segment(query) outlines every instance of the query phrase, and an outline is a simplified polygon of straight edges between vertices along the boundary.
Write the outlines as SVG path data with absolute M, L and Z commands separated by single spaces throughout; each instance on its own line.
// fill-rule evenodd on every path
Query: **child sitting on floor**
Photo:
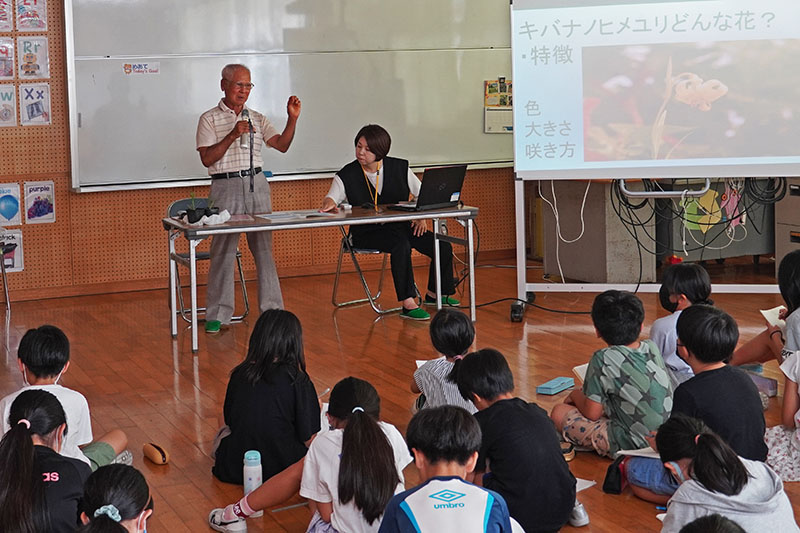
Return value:
M 642 303 L 635 295 L 624 291 L 610 290 L 596 296 L 590 313 L 597 335 L 607 343 L 608 347 L 596 351 L 589 362 L 582 390 L 573 390 L 563 404 L 556 405 L 551 412 L 551 417 L 563 438 L 581 449 L 595 451 L 600 455 L 612 457 L 621 449 L 639 449 L 648 446 L 646 437 L 666 420 L 672 408 L 672 391 L 668 374 L 657 348 L 651 340 L 639 341 L 644 314 Z
M 794 518 L 794 512 L 778 475 L 764 463 L 740 458 L 723 440 L 700 421 L 683 415 L 676 415 L 661 426 L 655 436 L 660 457 L 665 466 L 678 481 L 679 487 L 668 503 L 666 515 L 663 522 L 662 533 L 678 533 L 683 526 L 702 516 L 717 513 L 732 519 L 747 532 L 800 532 Z
M 2 435 L 10 429 L 8 418 L 10 407 L 16 397 L 24 391 L 36 389 L 48 391 L 57 398 L 64 409 L 69 430 L 61 454 L 84 462 L 94 470 L 101 466 L 115 462 L 131 464 L 133 458 L 131 452 L 126 450 L 127 437 L 123 431 L 116 429 L 93 441 L 93 437 L 88 402 L 81 393 L 58 384 L 60 379 L 70 367 L 70 344 L 65 334 L 57 327 L 50 325 L 44 325 L 38 328 L 28 330 L 21 340 L 18 350 L 18 365 L 23 377 L 24 387 L 0 400 L 0 413 L 2 417 Z
M 673 389 L 693 376 L 691 368 L 676 353 L 676 323 L 682 311 L 694 304 L 714 304 L 709 297 L 711 292 L 711 283 L 709 275 L 701 265 L 690 263 L 678 263 L 665 268 L 663 273 L 662 286 L 669 295 L 669 300 L 675 307 L 671 315 L 655 320 L 651 327 L 649 336 L 659 349 L 672 380 Z
M 508 509 L 504 500 L 498 493 L 472 484 L 463 479 L 474 470 L 481 444 L 481 430 L 475 418 L 462 408 L 447 405 L 425 409 L 414 415 L 408 426 L 406 440 L 420 474 L 421 485 L 394 496 L 387 506 L 379 533 L 414 533 L 420 531 L 435 531 L 439 533 L 503 533 L 512 531 Z M 444 493 L 461 495 L 450 503 Z
M 374 387 L 364 380 L 348 377 L 337 383 L 332 390 L 327 415 L 332 429 L 320 435 L 312 442 L 303 467 L 300 495 L 309 499 L 314 514 L 307 531 L 311 533 L 358 533 L 377 532 L 386 506 L 393 495 L 404 489 L 403 470 L 412 460 L 401 434 L 393 425 L 380 421 L 380 399 Z
M 430 325 L 430 338 L 435 349 L 445 357 L 427 361 L 414 372 L 410 390 L 415 393 L 422 393 L 415 402 L 413 412 L 423 408 L 435 407 L 443 405 L 454 405 L 462 407 L 472 413 L 477 411 L 472 402 L 461 397 L 456 384 L 457 369 L 459 362 L 467 352 L 474 341 L 475 333 L 471 318 L 456 309 L 442 308 L 433 318 Z
M 304 457 L 311 440 L 320 428 L 320 408 L 314 385 L 306 372 L 301 324 L 293 313 L 279 309 L 270 309 L 261 314 L 251 334 L 246 359 L 232 371 L 226 392 L 223 409 L 224 423 L 216 437 L 212 454 L 215 460 L 212 472 L 221 481 L 238 484 L 243 484 L 243 457 L 246 450 L 260 451 L 264 480 L 275 475 Z
M 727 364 L 738 341 L 738 328 L 732 317 L 720 309 L 706 305 L 694 305 L 683 311 L 677 322 L 677 353 L 690 367 L 695 376 L 679 386 L 674 393 L 672 415 L 681 414 L 701 420 L 722 438 L 742 458 L 763 462 L 767 456 L 767 447 L 764 441 L 765 422 L 757 387 L 744 371 Z M 656 503 L 665 503 L 678 488 L 678 484 L 658 459 L 631 457 L 621 465 L 635 494 L 641 498 Z
M 794 352 L 784 360 L 780 367 L 785 376 L 785 383 L 781 413 L 781 425 L 766 429 L 765 439 L 768 449 L 767 463 L 778 473 L 784 482 L 791 482 L 800 481 L 800 428 L 800 393 L 797 388 L 800 381 L 800 350 Z
M 558 530 L 569 521 L 574 510 L 572 525 L 585 525 L 588 521 L 582 506 L 575 501 L 576 481 L 562 455 L 557 435 L 545 411 L 537 405 L 513 396 L 514 380 L 506 359 L 500 352 L 492 349 L 484 349 L 467 355 L 460 363 L 458 371 L 458 388 L 463 397 L 471 400 L 479 410 L 475 415 L 482 432 L 482 442 L 472 482 L 497 492 L 505 499 L 511 516 L 529 533 Z
M 741 365 L 753 363 L 763 363 L 774 359 L 780 364 L 795 351 L 800 350 L 800 293 L 800 249 L 791 252 L 784 256 L 779 265 L 777 279 L 781 295 L 787 307 L 780 314 L 780 318 L 785 320 L 785 325 L 783 329 L 777 326 L 768 324 L 765 330 L 736 350 L 730 363 L 734 365 Z

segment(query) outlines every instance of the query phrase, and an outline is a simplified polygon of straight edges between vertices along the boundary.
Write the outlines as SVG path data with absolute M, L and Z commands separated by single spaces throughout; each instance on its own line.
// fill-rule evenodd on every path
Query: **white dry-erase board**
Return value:
M 277 176 L 330 174 L 353 159 L 353 136 L 362 125 L 375 122 L 387 128 L 393 137 L 392 155 L 409 159 L 414 166 L 460 163 L 502 164 L 512 161 L 512 138 L 483 133 L 483 80 L 511 74 L 508 0 L 170 0 L 66 0 L 69 95 L 73 187 L 81 191 L 110 187 L 158 187 L 208 177 L 194 146 L 198 115 L 219 103 L 221 68 L 228 63 L 245 63 L 251 68 L 254 87 L 248 105 L 266 114 L 281 131 L 286 121 L 286 99 L 294 93 L 302 99 L 302 111 L 293 145 L 287 154 L 265 149 L 265 167 Z

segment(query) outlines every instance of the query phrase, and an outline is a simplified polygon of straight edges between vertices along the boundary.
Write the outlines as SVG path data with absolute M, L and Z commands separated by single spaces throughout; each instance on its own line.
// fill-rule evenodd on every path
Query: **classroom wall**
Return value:
M 192 189 L 198 197 L 207 195 L 208 187 L 161 189 L 76 194 L 70 191 L 71 184 L 64 45 L 64 12 L 62 3 L 51 0 L 48 4 L 48 31 L 30 35 L 48 36 L 50 49 L 51 126 L 0 128 L 0 183 L 19 183 L 22 191 L 25 181 L 53 180 L 56 188 L 56 222 L 51 224 L 24 224 L 7 228 L 23 230 L 25 271 L 8 274 L 11 301 L 167 287 L 167 239 L 160 221 L 171 201 L 188 196 Z M 513 170 L 509 168 L 468 171 L 462 199 L 481 210 L 477 220 L 481 252 L 506 251 L 514 248 Z M 275 237 L 275 258 L 280 276 L 316 274 L 335 271 L 340 235 L 336 227 L 278 233 Z M 306 208 L 318 206 L 330 185 L 327 179 L 273 183 L 273 210 Z M 254 279 L 254 262 L 246 250 L 244 256 L 248 279 Z M 456 224 L 451 224 L 450 231 L 454 236 L 462 233 Z M 343 164 L 349 161 L 353 154 L 342 154 Z M 296 144 L 290 150 L 301 151 L 304 147 Z M 18 87 L 30 82 L 13 81 Z M 204 266 L 200 273 L 202 282 L 206 271 Z

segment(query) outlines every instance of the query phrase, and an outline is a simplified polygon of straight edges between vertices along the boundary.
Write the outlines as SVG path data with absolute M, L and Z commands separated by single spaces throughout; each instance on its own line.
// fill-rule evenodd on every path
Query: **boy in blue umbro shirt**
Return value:
M 481 430 L 475 418 L 462 408 L 453 406 L 441 406 L 422 410 L 414 415 L 408 426 L 406 440 L 424 483 L 419 486 L 395 495 L 388 504 L 378 533 L 489 533 L 511 533 L 511 527 L 508 509 L 502 497 L 497 493 L 464 481 L 465 476 L 474 469 L 481 443 Z

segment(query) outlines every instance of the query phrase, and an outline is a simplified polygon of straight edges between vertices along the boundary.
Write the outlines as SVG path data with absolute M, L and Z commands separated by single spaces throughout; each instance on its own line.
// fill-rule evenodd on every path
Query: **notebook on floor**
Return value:
M 422 211 L 456 206 L 459 202 L 467 165 L 428 168 L 424 171 L 419 195 L 416 202 L 404 202 L 388 205 L 388 209 L 407 211 Z

